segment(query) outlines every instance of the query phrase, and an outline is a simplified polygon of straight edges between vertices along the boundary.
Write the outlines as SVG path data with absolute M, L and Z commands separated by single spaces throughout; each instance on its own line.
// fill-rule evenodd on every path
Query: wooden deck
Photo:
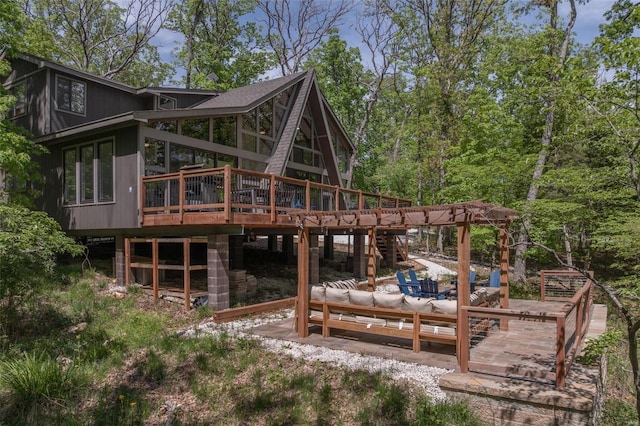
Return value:
M 185 171 L 141 178 L 140 205 L 140 224 L 144 227 L 188 225 L 249 225 L 255 228 L 263 227 L 292 228 L 303 226 L 314 228 L 343 228 L 394 227 L 405 229 L 410 227 L 431 225 L 446 226 L 465 221 L 475 224 L 499 224 L 509 221 L 516 213 L 512 210 L 479 202 L 470 202 L 447 205 L 415 207 L 411 200 L 347 189 L 329 185 L 233 168 L 227 166 L 223 168 Z

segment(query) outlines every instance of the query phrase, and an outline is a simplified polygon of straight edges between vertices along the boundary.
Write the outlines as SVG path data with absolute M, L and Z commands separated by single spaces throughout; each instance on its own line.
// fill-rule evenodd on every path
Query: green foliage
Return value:
M 172 74 L 173 69 L 169 64 L 163 63 L 156 46 L 151 43 L 151 39 L 157 34 L 166 16 L 168 5 L 166 1 L 145 2 L 134 0 L 127 3 L 127 7 L 122 3 L 110 0 L 25 0 L 25 9 L 30 15 L 23 36 L 27 51 L 65 65 L 138 87 L 150 85 L 160 85 Z
M 79 254 L 82 248 L 76 244 L 61 231 L 60 226 L 43 212 L 35 212 L 23 207 L 12 205 L 0 204 L 0 300 L 7 301 L 0 306 L 0 334 L 10 334 L 19 328 L 19 308 L 27 305 L 41 287 L 51 283 L 48 279 L 52 278 L 57 255 L 66 253 Z
M 233 1 L 226 0 L 209 2 L 202 0 L 189 0 L 174 3 L 167 22 L 167 28 L 183 35 L 185 43 L 176 50 L 178 62 L 186 71 L 183 83 L 189 88 L 199 88 L 225 90 L 243 86 L 255 81 L 273 65 L 264 48 L 264 41 L 255 22 L 249 16 L 255 11 L 256 3 L 249 0 Z M 216 81 L 209 79 L 210 74 L 217 77 Z
M 600 358 L 609 348 L 613 348 L 623 340 L 623 334 L 620 330 L 610 329 L 598 337 L 587 340 L 584 347 L 581 355 L 577 357 L 578 361 L 586 365 L 592 365 L 598 362 Z
M 48 418 L 51 406 L 55 405 L 68 408 L 86 384 L 86 378 L 80 370 L 72 365 L 66 367 L 44 355 L 28 354 L 0 363 L 0 422 L 5 422 L 13 424 L 34 424 L 34 422 L 42 422 Z

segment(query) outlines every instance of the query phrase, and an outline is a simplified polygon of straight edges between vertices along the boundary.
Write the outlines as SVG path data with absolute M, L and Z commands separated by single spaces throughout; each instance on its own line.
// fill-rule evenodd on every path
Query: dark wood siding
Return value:
M 42 172 L 45 179 L 42 196 L 39 207 L 45 211 L 59 222 L 64 230 L 74 231 L 78 234 L 91 235 L 103 234 L 110 230 L 116 231 L 139 227 L 137 206 L 138 202 L 138 190 L 139 180 L 137 162 L 137 125 L 76 140 L 68 144 L 60 144 L 49 148 L 50 153 L 43 157 Z M 66 206 L 62 205 L 63 179 L 63 168 L 62 153 L 64 149 L 93 141 L 104 139 L 114 137 L 115 147 L 115 169 L 114 202 L 94 205 Z
M 90 81 L 84 80 L 74 76 L 57 72 L 52 72 L 51 77 L 50 95 L 52 100 L 51 105 L 52 122 L 51 125 L 51 132 L 59 131 L 67 128 L 125 113 L 138 110 L 143 110 L 145 106 L 144 100 L 134 94 L 112 87 L 95 83 Z M 56 98 L 56 76 L 61 76 L 76 81 L 80 81 L 86 84 L 85 89 L 86 93 L 85 106 L 85 114 L 81 115 L 70 112 L 57 109 L 55 100 Z

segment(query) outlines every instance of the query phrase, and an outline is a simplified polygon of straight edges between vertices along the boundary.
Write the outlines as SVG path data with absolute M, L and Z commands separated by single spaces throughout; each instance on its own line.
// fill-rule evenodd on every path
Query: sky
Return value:
M 591 0 L 586 4 L 577 4 L 577 16 L 574 31 L 578 41 L 582 44 L 590 44 L 597 36 L 599 32 L 599 25 L 605 22 L 604 15 L 611 7 L 616 0 Z M 162 30 L 153 40 L 154 44 L 158 45 L 159 51 L 162 57 L 166 62 L 173 63 L 174 59 L 173 52 L 177 45 L 182 44 L 182 39 L 177 33 L 166 30 Z M 357 15 L 344 21 L 348 22 L 341 27 L 341 35 L 347 42 L 351 46 L 359 47 L 364 56 L 366 51 L 361 43 L 359 36 L 355 30 Z M 560 4 L 560 15 L 565 17 L 568 16 L 569 8 L 568 2 L 565 1 Z M 182 70 L 177 70 L 176 80 L 180 79 L 183 74 Z M 524 20 L 533 22 L 536 17 L 532 16 Z M 356 6 L 353 13 L 356 14 L 358 9 Z M 116 0 L 122 2 L 126 0 Z

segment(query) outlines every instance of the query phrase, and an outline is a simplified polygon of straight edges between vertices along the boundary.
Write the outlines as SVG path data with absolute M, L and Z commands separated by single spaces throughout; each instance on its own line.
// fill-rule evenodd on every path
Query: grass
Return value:
M 319 425 L 342 424 L 408 424 L 479 424 L 466 407 L 453 404 L 432 404 L 421 390 L 406 383 L 395 383 L 385 376 L 364 371 L 346 371 L 318 362 L 309 362 L 265 351 L 254 339 L 233 337 L 223 333 L 193 339 L 177 337 L 175 332 L 199 321 L 211 314 L 205 307 L 185 314 L 182 305 L 154 300 L 140 292 L 118 299 L 107 293 L 108 279 L 92 271 L 82 275 L 69 268 L 65 273 L 65 284 L 45 293 L 21 319 L 23 326 L 19 335 L 0 340 L 0 424 L 86 424 L 109 425 L 132 424 L 164 424 L 170 417 L 175 424 L 315 424 Z

